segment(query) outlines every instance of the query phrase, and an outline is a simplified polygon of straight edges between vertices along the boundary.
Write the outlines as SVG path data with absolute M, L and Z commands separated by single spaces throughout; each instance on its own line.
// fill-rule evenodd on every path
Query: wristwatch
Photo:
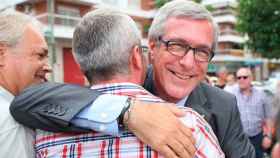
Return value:
M 128 117 L 127 120 L 124 120 L 125 113 L 128 112 L 129 112 L 129 110 L 132 105 L 132 98 L 128 97 L 128 99 L 127 99 L 125 104 L 118 118 L 118 124 L 121 129 L 127 129 L 126 125 L 128 125 L 124 122 L 128 121 Z

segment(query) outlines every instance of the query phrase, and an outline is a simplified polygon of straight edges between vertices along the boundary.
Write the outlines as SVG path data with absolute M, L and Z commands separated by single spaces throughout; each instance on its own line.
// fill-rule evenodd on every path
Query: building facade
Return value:
M 75 25 L 79 22 L 82 16 L 91 10 L 97 8 L 110 6 L 117 8 L 131 16 L 136 22 L 139 28 L 142 32 L 143 39 L 143 43 L 147 45 L 147 37 L 148 29 L 155 13 L 154 4 L 154 0 L 22 0 L 13 2 L 6 6 L 29 15 L 31 15 L 35 17 L 44 24 L 44 34 L 49 44 L 49 48 L 50 64 L 53 69 L 53 73 L 49 77 L 50 80 L 57 82 L 61 82 L 72 83 L 82 85 L 86 85 L 88 84 L 85 78 L 82 74 L 74 60 L 72 53 L 72 37 Z
M 51 81 L 73 83 L 83 85 L 88 83 L 80 71 L 78 66 L 75 62 L 72 54 L 72 50 L 71 46 L 72 42 L 72 37 L 75 25 L 80 21 L 81 17 L 89 11 L 97 8 L 110 6 L 119 9 L 133 18 L 142 32 L 143 44 L 147 46 L 147 34 L 150 25 L 156 12 L 155 0 L 16 0 L 15 3 L 9 3 L 9 7 L 33 16 L 43 23 L 45 36 L 49 44 L 50 61 L 53 71 L 49 78 Z M 242 48 L 246 39 L 236 31 L 238 0 L 202 0 L 202 4 L 207 5 L 211 5 L 214 20 L 218 23 L 220 31 L 218 45 L 218 49 L 213 60 L 209 65 L 209 73 L 214 74 L 222 66 L 226 66 L 230 72 L 235 72 L 237 68 L 243 65 L 248 65 L 253 68 L 256 79 L 261 79 L 268 76 L 267 61 L 255 56 Z

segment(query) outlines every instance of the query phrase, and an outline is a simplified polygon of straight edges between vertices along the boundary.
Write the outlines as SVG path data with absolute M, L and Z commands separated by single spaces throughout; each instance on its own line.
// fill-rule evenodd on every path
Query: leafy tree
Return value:
M 237 29 L 242 33 L 248 35 L 249 39 L 246 43 L 250 49 L 257 53 L 261 53 L 263 57 L 272 58 L 280 58 L 280 0 L 240 0 L 239 5 L 239 13 L 238 18 Z

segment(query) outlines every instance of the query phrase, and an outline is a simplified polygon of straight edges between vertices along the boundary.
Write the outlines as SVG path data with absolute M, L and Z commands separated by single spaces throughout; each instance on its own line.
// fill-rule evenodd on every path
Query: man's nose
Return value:
M 47 73 L 52 73 L 52 71 L 53 71 L 51 67 L 47 62 L 45 65 L 44 63 L 43 70 L 46 74 Z
M 195 62 L 194 52 L 193 50 L 189 50 L 180 60 L 179 63 L 186 68 L 192 68 L 194 66 Z

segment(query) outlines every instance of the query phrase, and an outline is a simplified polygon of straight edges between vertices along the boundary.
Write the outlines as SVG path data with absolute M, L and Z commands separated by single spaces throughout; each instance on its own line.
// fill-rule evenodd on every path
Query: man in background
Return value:
M 263 129 L 263 125 L 270 126 L 271 124 L 271 105 L 269 100 L 264 92 L 255 88 L 252 84 L 253 77 L 250 68 L 244 67 L 238 69 L 236 74 L 238 86 L 231 90 L 230 92 L 234 94 L 237 99 L 237 103 L 241 116 L 241 120 L 246 134 L 248 135 L 251 142 L 255 148 L 257 158 L 262 158 L 263 154 L 262 143 L 265 142 L 270 146 L 272 142 L 271 139 L 271 132 L 272 131 L 268 130 L 264 133 Z
M 276 128 L 275 133 L 276 139 L 276 143 L 273 148 L 272 151 L 272 155 L 271 153 L 272 158 L 279 158 L 280 156 L 280 112 L 278 109 L 278 113 L 275 120 L 275 130 Z
M 224 87 L 225 87 L 227 83 L 227 79 L 228 73 L 227 68 L 223 66 L 224 67 L 220 67 L 217 73 L 216 72 L 218 80 L 216 86 L 222 89 L 224 89 Z
M 225 91 L 231 91 L 229 90 L 237 86 L 236 79 L 234 74 L 231 73 L 227 75 L 227 80 L 226 78 L 227 82 L 226 80 L 226 86 L 224 88 Z
M 47 45 L 42 35 L 38 21 L 26 15 L 12 11 L 2 11 L 0 14 L 0 85 L 0 100 L 1 104 L 0 109 L 0 142 L 1 146 L 0 149 L 1 157 L 14 158 L 30 158 L 34 157 L 34 150 L 33 146 L 34 136 L 34 131 L 20 124 L 14 120 L 10 113 L 9 108 L 14 96 L 20 94 L 18 93 L 31 84 L 36 84 L 44 82 L 46 79 L 46 73 L 50 72 L 50 68 L 48 64 L 48 56 Z

